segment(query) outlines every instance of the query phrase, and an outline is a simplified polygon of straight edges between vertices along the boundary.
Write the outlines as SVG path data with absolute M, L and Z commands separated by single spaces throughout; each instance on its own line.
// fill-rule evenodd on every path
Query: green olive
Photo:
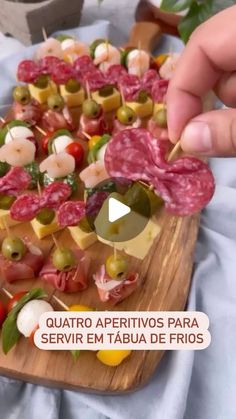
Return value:
M 57 270 L 66 272 L 67 271 L 71 270 L 75 264 L 76 263 L 74 253 L 68 248 L 57 248 L 54 252 L 52 258 L 53 264 Z
M 118 120 L 124 125 L 131 125 L 135 122 L 136 118 L 136 115 L 134 111 L 128 106 L 124 105 L 125 106 L 121 106 L 117 111 L 117 113 L 116 115 Z
M 1 248 L 3 256 L 8 259 L 14 261 L 19 261 L 22 259 L 26 252 L 26 247 L 24 243 L 19 237 L 13 236 L 8 236 L 3 240 L 2 244 L 2 248 Z
M 10 169 L 10 165 L 8 163 L 4 162 L 0 162 L 0 177 L 3 177 Z
M 145 90 L 141 90 L 138 95 L 138 97 L 137 101 L 142 104 L 146 103 L 148 99 L 148 94 Z
M 49 108 L 50 109 L 54 111 L 61 111 L 63 109 L 64 105 L 64 101 L 61 95 L 57 94 L 54 94 L 50 96 L 49 95 L 47 103 Z
M 0 209 L 5 210 L 9 210 L 14 201 L 15 201 L 16 197 L 11 195 L 8 195 L 0 194 Z
M 102 97 L 107 97 L 113 94 L 114 90 L 114 87 L 111 85 L 106 85 L 99 89 L 99 95 Z
M 163 108 L 156 112 L 153 118 L 157 125 L 161 128 L 167 128 L 167 113 L 166 109 Z
M 92 229 L 92 228 L 89 223 L 87 217 L 85 217 L 81 219 L 78 224 L 79 228 L 83 231 L 87 233 L 94 231 Z
M 15 101 L 23 105 L 25 105 L 29 103 L 31 98 L 30 95 L 29 89 L 25 86 L 16 86 L 13 91 L 13 97 Z
M 99 115 L 100 111 L 101 108 L 100 108 L 99 104 L 95 101 L 91 99 L 88 99 L 84 101 L 82 107 L 82 111 L 85 116 L 92 119 L 95 118 Z
M 127 273 L 128 269 L 128 262 L 126 258 L 121 255 L 111 255 L 106 261 L 106 271 L 109 276 L 114 279 L 123 279 Z
M 52 209 L 47 208 L 43 208 L 38 214 L 36 217 L 37 221 L 43 225 L 48 225 L 54 220 L 55 216 L 55 211 Z
M 35 87 L 42 89 L 46 88 L 48 85 L 49 79 L 47 75 L 40 75 L 34 84 Z
M 81 84 L 75 79 L 69 79 L 65 86 L 66 90 L 70 93 L 75 93 L 79 91 L 81 87 Z

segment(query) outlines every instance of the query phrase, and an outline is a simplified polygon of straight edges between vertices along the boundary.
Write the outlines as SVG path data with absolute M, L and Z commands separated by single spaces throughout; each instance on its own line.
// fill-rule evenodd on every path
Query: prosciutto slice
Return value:
M 140 281 L 139 275 L 136 273 L 129 273 L 126 279 L 120 280 L 116 280 L 112 279 L 106 274 L 105 265 L 102 265 L 98 271 L 94 274 L 94 278 L 95 284 L 97 288 L 100 299 L 103 302 L 109 302 L 114 305 L 120 302 L 132 294 L 136 289 L 139 285 Z
M 67 272 L 62 272 L 57 270 L 52 263 L 50 257 L 46 262 L 40 273 L 40 276 L 42 280 L 50 284 L 59 291 L 67 293 L 74 293 L 80 291 L 82 291 L 88 287 L 88 273 L 90 265 L 90 258 L 81 250 L 77 249 L 73 251 L 77 260 L 76 266 Z

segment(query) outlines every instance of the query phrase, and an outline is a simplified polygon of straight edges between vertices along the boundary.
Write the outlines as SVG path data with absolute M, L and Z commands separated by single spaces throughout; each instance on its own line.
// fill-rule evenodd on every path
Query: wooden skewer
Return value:
M 14 140 L 14 138 L 9 127 L 10 126 L 7 126 L 7 130 L 10 135 L 12 140 Z
M 60 246 L 57 239 L 55 237 L 53 233 L 52 235 L 51 235 L 55 245 L 59 250 L 60 248 Z
M 115 243 L 113 246 L 114 258 L 116 261 L 117 257 L 117 250 L 115 246 Z
M 120 90 L 121 98 L 122 106 L 126 106 L 126 103 L 123 90 L 121 87 Z
M 45 131 L 40 127 L 36 125 L 35 126 L 35 127 L 39 133 L 40 132 L 42 135 L 46 136 L 44 135 L 47 135 L 46 131 Z
M 89 141 L 91 138 L 91 136 L 84 131 L 82 131 L 82 133 Z
M 67 306 L 64 302 L 54 295 L 51 297 L 63 308 L 67 311 L 69 311 L 69 306 Z
M 39 196 L 40 198 L 42 193 L 40 182 L 39 184 L 39 182 L 38 180 L 37 184 L 37 188 Z
M 6 120 L 2 117 L 0 117 L 0 121 L 4 124 L 6 123 Z
M 178 153 L 181 149 L 181 144 L 180 140 L 179 140 L 174 147 L 170 153 L 167 159 L 168 162 L 172 160 L 176 157 Z
M 107 38 L 106 39 L 106 44 L 107 56 L 107 60 L 109 60 L 109 42 Z
M 7 234 L 7 236 L 10 236 L 10 230 L 7 222 L 5 217 L 3 217 L 2 221 L 3 219 L 3 223 L 5 227 Z
M 88 81 L 86 81 L 86 91 L 88 99 L 91 99 L 91 93 Z
M 139 76 L 141 77 L 142 74 L 141 69 L 141 41 L 140 40 L 138 44 L 139 58 L 138 62 L 139 60 Z
M 2 290 L 9 299 L 13 298 L 13 295 L 7 290 L 3 287 L 2 286 Z
M 44 41 L 46 42 L 48 38 L 46 30 L 43 26 L 42 29 L 42 33 Z

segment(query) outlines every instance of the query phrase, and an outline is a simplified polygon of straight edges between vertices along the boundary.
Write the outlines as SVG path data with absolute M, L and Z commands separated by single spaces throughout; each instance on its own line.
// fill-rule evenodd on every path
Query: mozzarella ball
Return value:
M 52 306 L 47 302 L 43 300 L 39 300 L 35 299 L 37 300 L 32 300 L 25 304 L 24 306 L 19 313 L 17 319 L 17 327 L 20 333 L 26 337 L 29 337 L 34 330 L 35 330 L 39 323 L 39 320 L 42 314 L 46 312 L 54 311 Z

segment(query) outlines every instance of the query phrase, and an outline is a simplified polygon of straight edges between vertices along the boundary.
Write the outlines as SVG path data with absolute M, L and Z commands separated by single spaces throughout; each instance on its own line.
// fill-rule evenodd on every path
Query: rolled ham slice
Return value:
M 81 250 L 77 249 L 73 251 L 77 260 L 77 265 L 68 272 L 61 272 L 56 269 L 52 263 L 50 257 L 46 262 L 40 273 L 40 276 L 42 280 L 52 285 L 56 289 L 62 292 L 69 293 L 74 293 L 80 291 L 82 291 L 88 287 L 88 273 L 90 265 L 90 258 Z
M 23 258 L 19 261 L 12 261 L 7 259 L 2 255 L 0 255 L 0 272 L 3 280 L 9 283 L 12 283 L 21 280 L 32 279 L 37 277 L 43 265 L 44 259 L 43 254 L 39 248 L 30 244 L 27 246 L 28 250 Z
M 103 302 L 108 302 L 114 305 L 120 302 L 132 294 L 136 290 L 139 285 L 140 281 L 139 275 L 136 273 L 129 273 L 127 277 L 123 280 L 116 280 L 112 279 L 106 274 L 105 265 L 102 265 L 95 275 L 93 276 L 94 278 L 95 284 L 97 288 L 100 299 Z

